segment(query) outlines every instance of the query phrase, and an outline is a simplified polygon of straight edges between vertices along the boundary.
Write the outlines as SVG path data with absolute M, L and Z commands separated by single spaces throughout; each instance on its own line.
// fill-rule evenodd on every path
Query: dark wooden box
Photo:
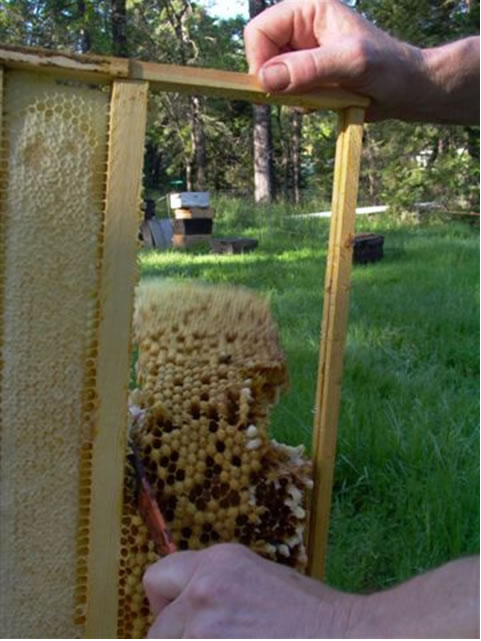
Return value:
M 186 219 L 174 220 L 173 225 L 174 234 L 185 235 L 207 235 L 212 233 L 213 221 L 212 219 L 202 219 L 196 218 L 194 219 Z
M 384 236 L 372 233 L 362 233 L 355 236 L 353 244 L 353 260 L 354 264 L 363 264 L 380 261 L 384 256 L 383 248 L 384 240 Z

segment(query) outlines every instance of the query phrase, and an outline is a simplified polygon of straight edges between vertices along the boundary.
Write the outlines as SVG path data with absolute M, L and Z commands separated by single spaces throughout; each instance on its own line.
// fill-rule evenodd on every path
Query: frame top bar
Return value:
M 352 106 L 365 107 L 369 106 L 369 99 L 337 87 L 327 87 L 317 91 L 301 94 L 268 94 L 261 87 L 256 77 L 250 74 L 212 69 L 161 64 L 131 60 L 130 65 L 130 74 L 132 78 L 147 80 L 154 89 L 168 90 L 212 96 L 218 96 L 233 100 L 243 100 L 248 102 L 296 106 L 311 109 L 331 109 L 338 110 Z
M 295 106 L 314 110 L 323 109 L 339 110 L 351 107 L 367 107 L 370 101 L 367 97 L 333 86 L 302 94 L 268 94 L 263 91 L 255 76 L 243 73 L 220 70 L 145 62 L 129 59 L 91 55 L 81 55 L 50 50 L 2 45 L 0 49 L 0 64 L 6 67 L 42 71 L 105 81 L 121 78 L 148 81 L 152 89 L 221 97 L 232 100 L 241 100 L 249 102 Z

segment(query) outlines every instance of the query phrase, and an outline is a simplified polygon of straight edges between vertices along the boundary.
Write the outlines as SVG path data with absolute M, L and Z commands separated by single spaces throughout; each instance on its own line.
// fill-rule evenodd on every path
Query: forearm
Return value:
M 435 122 L 466 124 L 479 124 L 480 97 L 479 90 L 479 78 L 480 60 L 479 37 L 470 37 L 444 46 L 423 50 L 424 69 L 425 77 L 420 79 L 420 86 L 413 107 L 416 113 L 416 119 Z
M 235 544 L 220 544 L 198 552 L 189 551 L 167 556 L 149 569 L 144 578 L 144 585 L 156 619 L 148 638 L 436 638 L 462 638 L 479 636 L 479 559 L 466 559 L 451 563 L 390 590 L 367 596 L 342 593 L 301 575 L 289 568 L 264 560 L 246 548 Z
M 352 612 L 349 636 L 353 638 L 479 638 L 479 558 L 468 558 L 452 562 L 438 569 L 415 578 L 392 589 L 365 597 L 357 603 Z

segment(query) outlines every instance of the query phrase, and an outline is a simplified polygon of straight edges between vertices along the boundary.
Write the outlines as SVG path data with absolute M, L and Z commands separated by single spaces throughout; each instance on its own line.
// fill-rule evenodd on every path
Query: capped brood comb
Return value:
M 278 335 L 265 300 L 245 289 L 196 285 L 148 284 L 139 289 L 134 322 L 134 332 L 139 351 L 137 366 L 138 388 L 131 395 L 131 432 L 157 500 L 179 549 L 199 549 L 218 542 L 241 542 L 267 558 L 304 570 L 306 561 L 303 536 L 306 518 L 305 491 L 310 485 L 310 463 L 302 456 L 302 448 L 291 448 L 270 440 L 267 433 L 270 409 L 288 383 L 286 363 L 278 342 Z M 122 542 L 119 636 L 140 636 L 145 634 L 149 620 L 147 603 L 144 598 L 140 578 L 146 566 L 156 558 L 147 529 L 138 516 L 132 490 L 134 483 L 132 475 L 127 473 Z

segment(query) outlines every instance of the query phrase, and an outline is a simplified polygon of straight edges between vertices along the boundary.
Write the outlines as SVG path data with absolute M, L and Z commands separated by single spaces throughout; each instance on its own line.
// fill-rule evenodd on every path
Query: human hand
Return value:
M 149 638 L 347 638 L 350 613 L 363 598 L 337 592 L 299 574 L 293 570 L 263 559 L 244 547 L 234 544 L 220 544 L 199 552 L 178 552 L 163 559 L 148 569 L 144 577 L 144 586 L 156 619 L 149 632 Z
M 394 118 L 435 122 L 470 122 L 479 118 L 479 96 L 476 76 L 479 72 L 479 39 L 469 39 L 434 49 L 421 49 L 399 41 L 377 28 L 339 0 L 285 0 L 264 11 L 248 23 L 244 33 L 246 53 L 251 73 L 257 74 L 264 89 L 269 92 L 299 92 L 334 84 L 370 97 L 372 102 L 366 114 L 367 121 Z

